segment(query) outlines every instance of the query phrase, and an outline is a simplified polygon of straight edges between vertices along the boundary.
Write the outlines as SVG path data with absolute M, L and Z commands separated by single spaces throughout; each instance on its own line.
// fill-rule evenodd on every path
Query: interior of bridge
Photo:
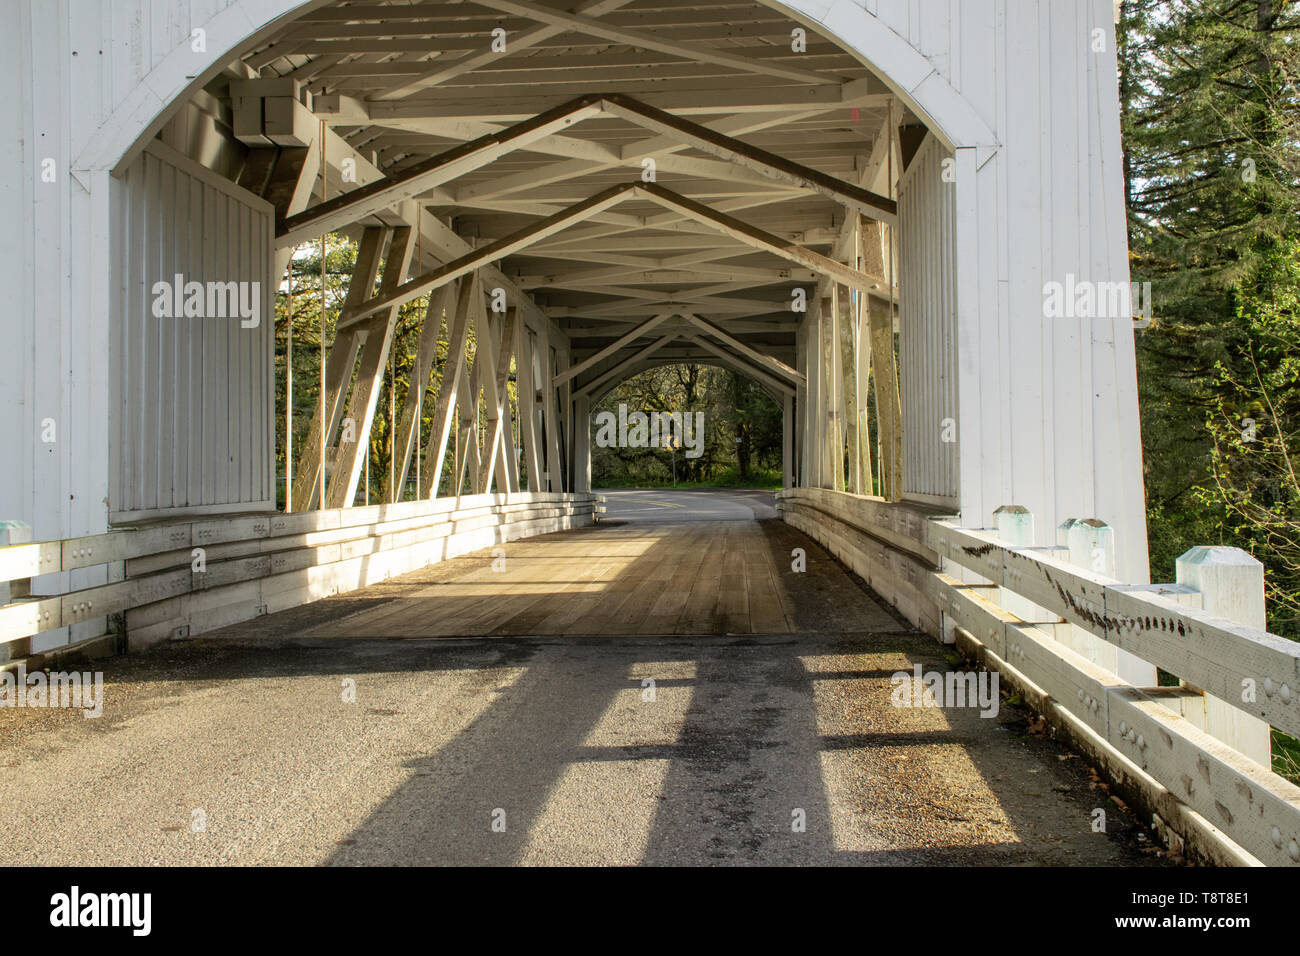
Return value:
M 348 234 L 361 248 L 352 285 L 368 293 L 382 262 L 410 262 L 396 277 L 386 263 L 378 293 L 340 313 L 310 435 L 299 435 L 290 468 L 295 511 L 320 505 L 319 458 L 341 468 L 336 442 L 349 382 L 367 441 L 371 421 L 416 402 L 434 421 L 416 437 L 395 427 L 412 475 L 423 455 L 426 497 L 430 459 L 473 459 L 462 479 L 467 490 L 585 490 L 582 420 L 596 400 L 624 379 L 659 364 L 703 361 L 749 376 L 786 409 L 787 483 L 797 483 L 796 448 L 817 428 L 808 409 L 827 408 L 839 455 L 811 456 L 841 474 L 841 487 L 872 493 L 875 472 L 886 495 L 901 452 L 894 451 L 898 389 L 893 350 L 899 269 L 893 232 L 899 177 L 925 129 L 881 80 L 846 50 L 781 10 L 745 0 L 659 0 L 404 2 L 315 4 L 245 51 L 173 116 L 158 138 L 275 205 L 277 270 L 326 231 Z M 392 336 L 347 336 L 393 320 L 392 306 L 426 302 L 435 340 L 445 311 L 448 342 L 456 342 L 461 311 L 520 393 L 538 396 L 535 416 L 509 406 L 505 377 L 465 370 L 458 384 L 461 423 L 439 428 L 434 398 L 408 392 L 401 407 L 378 408 L 366 376 L 382 381 L 387 355 L 366 364 L 364 351 L 390 348 Z M 842 327 L 829 339 L 800 341 L 801 320 L 817 309 L 834 313 Z M 842 349 L 829 395 L 808 383 L 808 350 L 828 359 Z M 324 495 L 332 507 L 356 501 L 356 481 Z M 472 423 L 462 418 L 481 391 L 484 410 Z M 525 462 L 496 452 L 513 437 Z M 429 383 L 436 394 L 451 372 L 447 365 Z M 510 437 L 496 439 L 493 422 L 509 421 Z M 867 419 L 885 394 L 882 422 Z

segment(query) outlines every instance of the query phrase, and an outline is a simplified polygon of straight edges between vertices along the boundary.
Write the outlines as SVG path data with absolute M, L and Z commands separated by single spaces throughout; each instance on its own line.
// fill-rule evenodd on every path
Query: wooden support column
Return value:
M 544 489 L 540 459 L 541 452 L 537 424 L 537 412 L 538 408 L 534 353 L 534 337 L 524 321 L 519 321 L 517 328 L 517 377 L 518 411 L 522 446 L 524 451 L 529 491 L 538 491 Z
M 351 421 L 353 428 L 345 430 L 340 443 L 333 476 L 327 491 L 327 506 L 331 508 L 352 507 L 364 467 L 363 449 L 367 447 L 395 330 L 399 307 L 393 307 L 371 317 L 361 327 L 364 331 L 361 359 L 344 421 Z M 380 294 L 389 292 L 403 281 L 414 251 L 413 230 L 409 227 L 400 227 L 394 231 L 386 259 Z
M 495 479 L 498 491 L 506 492 L 518 489 L 510 485 L 510 460 L 506 453 L 506 430 L 509 420 L 506 386 L 512 349 L 511 345 L 515 310 L 511 308 L 497 321 L 489 312 L 484 314 L 485 325 L 491 331 L 479 340 L 479 348 L 483 350 L 476 357 L 476 379 L 482 384 L 486 414 L 483 449 L 478 485 L 483 492 L 490 492 Z
M 491 439 L 498 450 L 498 490 L 508 492 L 520 491 L 518 464 L 510 412 L 508 386 L 510 364 L 516 353 L 516 328 L 520 321 L 517 307 L 509 306 L 506 312 L 498 347 L 495 385 L 497 398 L 495 425 L 490 414 L 489 433 L 498 432 L 499 436 Z
M 559 395 L 557 400 L 562 428 L 561 438 L 565 456 L 564 487 L 565 491 L 573 491 L 577 478 L 577 467 L 575 463 L 577 444 L 572 387 L 572 380 L 568 379 L 557 386 Z M 571 366 L 571 356 L 567 341 L 557 348 L 557 371 L 562 371 Z
M 874 377 L 877 418 L 882 458 L 880 468 L 881 496 L 891 501 L 900 499 L 902 479 L 902 426 L 897 369 L 895 355 L 892 307 L 888 303 L 873 299 L 870 303 L 871 353 Z
M 850 493 L 863 494 L 858 418 L 856 397 L 857 387 L 855 339 L 852 319 L 856 304 L 856 297 L 847 288 L 839 286 L 838 330 L 839 346 L 836 357 L 840 374 L 840 406 L 843 416 L 843 432 L 846 445 L 847 467 L 844 486 Z
M 480 295 L 478 279 L 475 274 L 460 281 L 454 315 L 448 321 L 449 347 L 436 405 L 433 414 L 432 427 L 424 458 L 425 463 L 421 477 L 420 497 L 427 500 L 436 497 L 444 465 L 447 447 L 455 424 L 455 410 L 460 381 L 464 378 L 469 325 L 473 301 Z
M 804 379 L 796 386 L 795 413 L 797 420 L 791 454 L 797 456 L 792 459 L 794 484 L 799 487 L 807 487 L 807 450 L 809 383 L 811 379 L 811 373 L 809 368 L 807 342 L 807 315 L 806 312 L 795 334 L 796 350 L 796 366 Z
M 821 487 L 824 457 L 823 448 L 825 432 L 825 418 L 822 395 L 821 331 L 822 315 L 820 295 L 815 293 L 809 302 L 810 311 L 805 321 L 805 350 L 807 358 L 808 398 L 805 413 L 804 465 L 807 471 L 804 487 Z
M 854 362 L 854 405 L 856 409 L 861 493 L 867 495 L 875 495 L 873 456 L 874 447 L 868 411 L 870 378 L 871 344 L 869 332 L 867 297 L 859 294 L 856 298 L 853 320 Z
M 319 173 L 320 161 L 319 149 L 320 141 L 313 123 L 313 129 L 308 147 L 265 147 L 250 150 L 238 179 L 238 184 L 271 203 L 275 210 L 276 221 L 282 221 L 306 210 Z M 277 288 L 284 276 L 296 244 L 277 246 L 274 253 L 273 280 Z
M 591 492 L 591 441 L 590 418 L 590 401 L 588 395 L 580 394 L 573 399 L 574 415 L 574 491 L 580 493 Z
M 427 390 L 436 357 L 437 348 L 444 312 L 448 315 L 448 327 L 450 332 L 452 312 L 455 306 L 457 286 L 453 284 L 442 288 L 432 295 L 420 330 L 415 365 L 403 400 L 395 437 L 396 479 L 397 497 L 390 494 L 392 489 L 385 488 L 385 497 L 393 500 L 400 495 L 400 490 L 404 487 L 414 453 L 420 438 L 420 423 L 417 416 L 422 406 L 423 393 Z
M 843 491 L 843 441 L 841 427 L 842 417 L 840 402 L 842 397 L 839 385 L 838 322 L 838 308 L 837 285 L 831 284 L 826 295 L 821 300 L 822 315 L 820 353 L 823 380 L 822 396 L 825 424 L 825 428 L 821 450 L 823 462 L 822 487 Z
M 541 405 L 543 418 L 545 453 L 546 490 L 554 492 L 564 491 L 564 479 L 559 440 L 559 418 L 554 381 L 554 365 L 550 347 L 548 331 L 544 326 L 538 334 L 537 342 L 540 364 L 539 380 L 542 393 Z
M 479 413 L 478 401 L 484 364 L 485 338 L 490 341 L 490 332 L 487 327 L 481 284 L 470 308 L 475 331 L 476 349 L 472 365 L 460 379 L 457 392 L 457 422 L 456 461 L 454 494 L 458 496 L 463 493 L 466 475 L 470 478 L 471 493 L 481 493 L 480 480 L 481 457 L 478 437 Z
M 329 350 L 325 372 L 325 415 L 328 420 L 324 425 L 325 443 L 329 446 L 337 433 L 347 389 L 351 381 L 362 337 L 357 327 L 339 333 Z M 294 489 L 294 511 L 306 511 L 318 505 L 321 461 L 320 451 L 322 428 L 320 404 L 317 400 L 313 419 L 297 465 Z M 380 254 L 387 231 L 386 227 L 369 227 L 363 232 L 354 269 L 345 298 L 344 310 L 361 303 L 368 297 L 378 272 Z
M 783 476 L 782 487 L 786 489 L 794 487 L 795 481 L 795 465 L 794 461 L 795 445 L 794 440 L 795 418 L 795 396 L 786 395 L 783 401 L 783 441 L 782 448 Z

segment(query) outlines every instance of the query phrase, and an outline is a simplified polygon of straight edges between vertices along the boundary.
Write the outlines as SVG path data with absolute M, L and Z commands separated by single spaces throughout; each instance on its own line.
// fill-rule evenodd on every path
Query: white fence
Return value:
M 1222 597 L 1184 585 L 1131 586 L 1071 563 L 1079 550 L 1068 542 L 1049 548 L 1024 547 L 988 531 L 973 531 L 911 507 L 819 489 L 790 489 L 779 495 L 784 520 L 824 544 L 921 629 L 957 645 L 1024 691 L 1026 699 L 1102 763 L 1110 775 L 1140 789 L 1162 824 L 1215 862 L 1300 866 L 1300 789 L 1268 767 L 1268 725 L 1300 737 L 1300 644 L 1194 606 Z M 1153 673 L 1156 666 L 1182 679 L 1183 686 L 1169 688 L 1128 681 L 1119 672 Z M 1101 522 L 1085 522 L 1081 529 L 1096 546 L 1086 551 L 1104 565 L 1106 551 Z M 1023 509 L 998 509 L 1004 535 L 1027 520 Z M 1215 576 L 1189 573 L 1207 587 Z
M 173 637 L 193 635 L 371 584 L 442 560 L 514 539 L 593 523 L 597 499 L 589 494 L 524 493 L 460 497 L 290 514 L 274 513 L 177 521 L 69 540 L 14 544 L 0 548 L 0 648 L 0 660 L 27 657 L 33 637 L 71 625 L 104 619 L 108 635 L 137 648 Z M 32 578 L 107 565 L 110 584 L 32 596 Z

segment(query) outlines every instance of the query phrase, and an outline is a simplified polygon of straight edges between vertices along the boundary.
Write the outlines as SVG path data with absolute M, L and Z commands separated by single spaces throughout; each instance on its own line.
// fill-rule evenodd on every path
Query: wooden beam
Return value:
M 608 94 L 603 99 L 604 111 L 668 136 L 675 135 L 691 147 L 710 153 L 788 185 L 817 192 L 871 218 L 890 224 L 897 222 L 897 205 L 895 201 L 760 148 L 749 145 L 733 137 L 677 116 L 621 94 Z
M 692 313 L 682 312 L 682 317 L 711 336 L 738 351 L 752 362 L 767 369 L 792 384 L 807 383 L 804 375 L 788 365 L 771 356 L 765 355 L 731 335 L 720 327 Z
M 729 67 L 740 72 L 771 76 L 813 85 L 823 85 L 827 79 L 824 75 L 749 59 L 721 52 L 719 48 L 685 44 L 664 39 L 656 35 L 631 28 L 609 26 L 589 17 L 565 13 L 550 8 L 508 0 L 475 0 L 481 5 L 543 22 L 562 29 L 602 38 L 616 44 L 626 44 L 636 48 L 659 51 L 688 60 L 711 63 Z
M 838 284 L 831 282 L 828 289 L 829 295 L 822 298 L 822 313 L 824 320 L 821 327 L 822 334 L 820 355 L 824 374 L 823 413 L 826 420 L 825 442 L 823 446 L 824 464 L 823 474 L 824 486 L 839 491 L 844 491 L 844 453 L 843 418 L 840 358 L 838 348 L 839 311 L 838 306 Z
M 799 86 L 768 87 L 747 82 L 727 88 L 711 87 L 686 81 L 665 81 L 661 91 L 641 95 L 640 100 L 680 115 L 750 114 L 805 110 L 821 106 L 830 108 L 859 106 L 869 108 L 889 102 L 893 94 L 862 94 L 853 83 L 825 82 L 817 87 Z M 371 102 L 369 106 L 372 121 L 383 124 L 391 120 L 424 120 L 467 119 L 490 122 L 503 122 L 524 120 L 551 107 L 556 94 L 490 91 L 490 95 L 467 95 L 467 90 L 458 88 L 425 98 L 412 98 L 396 102 Z
M 878 429 L 882 455 L 880 467 L 881 496 L 889 500 L 899 500 L 901 496 L 902 472 L 902 427 L 899 389 L 894 344 L 893 310 L 873 301 L 870 307 L 871 353 L 874 378 Z
M 620 184 L 602 191 L 564 211 L 470 252 L 434 270 L 412 279 L 386 295 L 380 295 L 355 308 L 347 310 L 340 320 L 340 328 L 351 326 L 382 309 L 409 301 L 492 262 L 504 258 L 593 215 L 624 201 L 638 188 L 635 184 Z
M 318 505 L 320 488 L 322 428 L 324 432 L 324 445 L 330 445 L 337 433 L 348 386 L 352 380 L 357 354 L 365 333 L 357 329 L 336 334 L 326 361 L 325 380 L 324 422 L 320 401 L 316 404 L 308 434 L 296 466 L 293 511 L 306 511 Z M 384 227 L 368 227 L 363 233 L 343 306 L 360 303 L 371 291 L 378 272 L 380 256 L 388 230 Z M 322 263 L 322 282 L 325 277 Z
M 378 94 L 373 98 L 380 101 L 400 99 L 420 90 L 437 85 L 500 60 L 505 56 L 532 47 L 541 42 L 570 31 L 566 25 L 545 24 L 509 37 L 505 53 L 498 53 L 484 43 L 480 52 L 458 59 L 415 80 Z M 588 0 L 572 8 L 571 15 L 594 18 L 627 5 L 632 0 Z
M 583 385 L 577 387 L 576 391 L 578 395 L 589 396 L 596 392 L 608 382 L 615 380 L 628 369 L 671 343 L 680 337 L 680 331 L 673 331 L 641 349 L 636 353 L 620 362 L 593 380 Z
M 424 394 L 428 389 L 431 371 L 436 360 L 436 352 L 444 314 L 455 306 L 456 287 L 452 284 L 441 288 L 438 293 L 430 296 L 428 307 L 420 329 L 414 366 L 403 400 L 395 437 L 394 451 L 395 459 L 394 475 L 396 480 L 395 488 L 384 487 L 386 497 L 391 501 L 399 500 L 409 472 L 411 460 L 420 439 L 420 414 Z
M 421 476 L 420 498 L 429 499 L 436 497 L 444 464 L 447 445 L 455 423 L 454 414 L 459 384 L 464 373 L 469 326 L 471 317 L 470 310 L 476 297 L 481 297 L 478 279 L 476 275 L 459 283 L 455 311 L 448 321 L 448 351 L 438 395 L 432 419 L 432 427 L 424 458 L 426 464 Z
M 553 380 L 554 368 L 551 353 L 549 330 L 539 332 L 537 343 L 540 363 L 537 379 L 542 393 L 541 408 L 543 416 L 547 490 L 554 492 L 565 491 L 559 440 L 559 418 L 556 394 Z
M 373 213 L 488 164 L 502 156 L 590 117 L 601 114 L 600 97 L 586 96 L 571 101 L 500 132 L 489 134 L 436 155 L 407 169 L 398 178 L 380 180 L 350 191 L 285 220 L 277 230 L 277 246 L 293 246 L 312 236 L 334 231 Z
M 534 171 L 535 182 L 553 183 L 616 168 L 630 161 L 640 162 L 646 158 L 654 158 L 662 170 L 692 176 L 715 176 L 748 184 L 768 186 L 771 180 L 761 176 L 741 175 L 739 170 L 686 157 L 673 155 L 689 147 L 676 135 L 648 137 L 622 146 L 612 161 L 589 165 L 569 162 L 551 164 Z M 722 135 L 742 135 L 818 115 L 826 109 L 822 108 L 792 114 L 788 112 L 757 116 L 750 114 L 726 117 L 715 122 L 710 131 Z M 527 188 L 530 183 L 526 176 L 515 179 L 510 177 L 478 187 L 457 191 L 457 202 L 467 202 L 484 195 L 499 196 L 509 192 L 513 188 Z
M 332 479 L 327 486 L 327 506 L 333 508 L 352 507 L 364 467 L 363 451 L 367 447 L 392 342 L 398 310 L 395 306 L 372 317 L 365 327 L 365 338 L 345 421 L 352 420 L 354 437 L 351 442 L 340 440 Z M 381 291 L 396 287 L 404 277 L 413 255 L 412 228 L 405 227 L 394 230 L 385 262 Z
M 674 209 L 701 222 L 712 224 L 718 231 L 751 247 L 772 253 L 818 273 L 835 279 L 868 295 L 882 296 L 886 286 L 883 279 L 870 276 L 739 220 L 713 210 L 655 183 L 641 183 L 636 186 L 638 194 L 670 209 Z
M 638 326 L 598 352 L 576 365 L 571 366 L 555 377 L 555 384 L 559 385 L 575 377 L 606 358 L 616 353 L 627 345 L 651 331 L 675 314 L 670 312 L 655 316 Z
M 540 446 L 537 427 L 537 392 L 534 373 L 534 350 L 533 335 L 521 321 L 516 330 L 516 353 L 518 412 L 522 446 L 524 452 L 529 491 L 540 491 L 543 486 L 541 477 Z
M 508 383 L 511 361 L 517 354 L 516 329 L 519 323 L 519 309 L 512 305 L 507 308 L 498 354 L 496 381 L 499 411 L 497 416 L 504 429 L 501 446 L 502 460 L 501 464 L 505 469 L 505 492 L 518 492 L 520 488 L 518 465 L 518 457 L 515 451 L 514 437 L 511 421 L 509 404 Z
M 759 384 L 782 395 L 793 395 L 796 390 L 788 383 L 771 376 L 757 366 L 725 350 L 700 336 L 691 336 L 686 338 L 704 350 L 717 357 L 733 369 L 752 378 Z

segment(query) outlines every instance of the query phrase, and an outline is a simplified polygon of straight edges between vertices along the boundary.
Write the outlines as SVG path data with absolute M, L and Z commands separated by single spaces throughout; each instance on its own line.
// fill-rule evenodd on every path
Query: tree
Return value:
M 1260 316 L 1272 315 L 1270 334 L 1278 334 L 1280 300 L 1272 291 L 1287 273 L 1276 258 L 1294 256 L 1300 195 L 1297 191 L 1297 41 L 1300 13 L 1294 0 L 1126 0 L 1121 6 L 1121 84 L 1133 278 L 1154 283 L 1157 322 L 1137 338 L 1153 570 L 1157 576 L 1171 576 L 1174 557 L 1193 544 L 1236 541 L 1241 520 L 1229 521 L 1215 490 L 1225 481 L 1245 480 L 1238 497 L 1251 485 L 1240 470 L 1223 472 L 1223 456 L 1235 453 L 1224 441 L 1222 415 L 1236 413 L 1244 386 L 1255 379 L 1251 363 L 1265 362 L 1258 375 L 1284 406 L 1295 386 L 1275 377 L 1277 357 L 1259 348 Z

